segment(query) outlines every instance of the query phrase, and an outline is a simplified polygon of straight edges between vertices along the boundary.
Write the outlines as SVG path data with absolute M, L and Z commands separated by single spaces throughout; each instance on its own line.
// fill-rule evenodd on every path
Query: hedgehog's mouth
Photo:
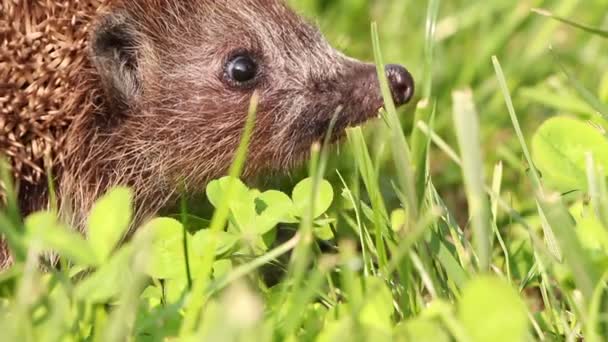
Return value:
M 327 136 L 331 127 L 331 118 L 317 123 L 313 129 L 314 133 L 309 136 L 308 143 L 301 143 L 295 150 L 295 158 L 291 161 L 294 165 L 298 165 L 302 162 L 310 158 L 311 147 L 315 144 L 323 144 L 326 138 L 330 138 L 328 140 L 329 145 L 336 145 L 345 140 L 347 133 L 347 129 L 361 126 L 371 121 L 375 121 L 381 117 L 380 111 L 384 108 L 381 105 L 375 112 L 366 114 L 362 112 L 357 113 L 357 115 L 348 115 L 348 113 L 341 113 L 347 115 L 339 115 L 331 130 L 331 135 Z
M 362 126 L 369 122 L 374 121 L 381 118 L 381 111 L 385 108 L 381 105 L 378 109 L 368 114 L 350 115 L 342 115 L 337 119 L 335 124 L 332 130 L 330 139 L 331 143 L 337 142 L 343 139 L 346 135 L 346 129 L 351 128 Z M 331 127 L 331 120 L 328 120 L 324 125 L 324 130 L 321 136 L 317 137 L 321 139 L 327 134 L 327 132 Z

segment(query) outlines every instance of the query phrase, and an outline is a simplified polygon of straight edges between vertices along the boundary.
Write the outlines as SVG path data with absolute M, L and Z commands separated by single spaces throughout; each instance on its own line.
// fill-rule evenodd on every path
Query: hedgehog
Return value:
M 96 198 L 113 186 L 124 185 L 133 189 L 136 221 L 148 217 L 175 201 L 179 189 L 188 192 L 200 191 L 211 180 L 225 174 L 232 161 L 243 131 L 252 94 L 260 95 L 255 124 L 243 175 L 245 179 L 266 170 L 277 171 L 288 170 L 305 160 L 312 144 L 326 135 L 334 113 L 338 113 L 333 133 L 338 139 L 348 127 L 359 125 L 376 116 L 383 103 L 375 65 L 348 57 L 331 46 L 316 27 L 278 0 L 1 0 L 0 16 L 0 154 L 7 155 L 17 184 L 19 204 L 24 215 L 49 207 L 49 175 L 55 185 L 59 215 L 63 220 L 84 233 L 87 214 Z M 391 63 L 385 69 L 394 102 L 398 105 L 406 104 L 414 95 L 414 80 L 405 67 Z

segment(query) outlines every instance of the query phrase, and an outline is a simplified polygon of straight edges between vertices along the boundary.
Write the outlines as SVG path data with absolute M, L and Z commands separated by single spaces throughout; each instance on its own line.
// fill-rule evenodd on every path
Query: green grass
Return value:
M 231 341 L 335 340 L 462 341 L 605 341 L 608 337 L 606 289 L 608 277 L 608 149 L 606 111 L 608 76 L 606 6 L 602 1 L 562 0 L 431 1 L 391 0 L 298 0 L 291 3 L 316 21 L 334 45 L 359 58 L 383 63 L 403 63 L 416 76 L 418 93 L 417 102 L 398 110 L 391 102 L 384 74 L 379 72 L 387 105 L 381 120 L 348 131 L 348 137 L 336 154 L 324 144 L 313 146 L 309 165 L 291 178 L 295 184 L 281 184 L 281 190 L 251 189 L 236 179 L 243 165 L 251 124 L 247 128 L 230 176 L 208 184 L 205 198 L 217 209 L 208 217 L 196 217 L 185 202 L 177 219 L 155 218 L 129 242 L 117 247 L 131 217 L 129 189 L 115 189 L 98 202 L 89 221 L 88 241 L 58 223 L 53 213 L 39 213 L 20 219 L 5 166 L 0 176 L 9 193 L 8 207 L 0 212 L 0 230 L 13 250 L 16 264 L 0 274 L 0 329 L 3 340 L 190 340 Z M 37 255 L 50 249 L 62 256 L 62 268 L 43 271 Z M 249 123 L 255 118 L 256 99 L 252 100 Z

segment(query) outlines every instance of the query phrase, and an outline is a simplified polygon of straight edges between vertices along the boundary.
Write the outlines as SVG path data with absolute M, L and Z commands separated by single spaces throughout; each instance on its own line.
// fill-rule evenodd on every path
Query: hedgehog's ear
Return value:
M 115 13 L 105 16 L 93 30 L 91 42 L 92 58 L 101 80 L 111 110 L 121 112 L 128 109 L 139 93 L 140 78 L 138 70 L 137 49 L 137 33 L 129 22 L 128 17 L 123 13 Z

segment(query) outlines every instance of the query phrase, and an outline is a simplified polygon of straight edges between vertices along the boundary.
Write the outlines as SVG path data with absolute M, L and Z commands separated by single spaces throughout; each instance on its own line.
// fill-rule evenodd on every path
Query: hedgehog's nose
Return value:
M 407 69 L 400 65 L 391 64 L 387 65 L 385 69 L 395 104 L 398 106 L 408 103 L 414 94 L 414 81 L 411 75 Z

